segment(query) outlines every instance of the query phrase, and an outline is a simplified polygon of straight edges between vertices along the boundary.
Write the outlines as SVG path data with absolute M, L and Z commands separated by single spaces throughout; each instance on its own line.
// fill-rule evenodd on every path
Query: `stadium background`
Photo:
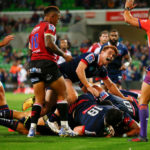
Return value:
M 120 0 L 81 0 L 83 1 L 75 0 L 11 0 L 0 0 L 0 39 L 9 34 L 15 34 L 15 40 L 11 42 L 11 44 L 5 47 L 0 49 L 0 79 L 4 85 L 7 91 L 16 89 L 20 87 L 18 79 L 15 79 L 18 75 L 21 69 L 17 69 L 17 67 L 23 68 L 23 65 L 29 60 L 27 55 L 28 49 L 28 36 L 34 25 L 43 19 L 42 11 L 45 6 L 52 5 L 57 5 L 61 10 L 61 19 L 57 27 L 57 43 L 59 46 L 59 38 L 65 38 L 69 40 L 70 46 L 70 50 L 74 56 L 78 55 L 86 51 L 90 47 L 93 42 L 97 42 L 99 34 L 102 30 L 110 30 L 114 28 L 118 30 L 120 34 L 119 41 L 123 42 L 127 46 L 130 53 L 132 57 L 132 63 L 124 73 L 123 80 L 122 84 L 124 88 L 129 89 L 140 89 L 141 82 L 144 77 L 145 73 L 145 69 L 149 63 L 149 53 L 147 45 L 147 37 L 145 32 L 139 29 L 130 26 L 125 23 L 122 14 L 124 5 L 124 1 Z M 146 0 L 137 0 L 137 8 L 133 12 L 134 16 L 138 16 L 141 18 L 147 18 L 147 13 L 150 2 Z M 26 87 L 30 86 L 28 79 L 24 81 Z
M 145 69 L 150 63 L 148 58 L 150 58 L 147 43 L 147 37 L 145 32 L 139 29 L 132 27 L 124 23 L 122 14 L 124 5 L 124 0 L 0 0 L 0 38 L 3 39 L 3 37 L 9 34 L 15 34 L 15 40 L 9 45 L 0 49 L 0 79 L 5 87 L 6 91 L 13 91 L 19 88 L 18 81 L 14 79 L 18 74 L 23 67 L 29 59 L 27 55 L 28 47 L 28 36 L 34 25 L 43 19 L 42 11 L 45 6 L 52 5 L 57 5 L 61 10 L 61 20 L 57 27 L 57 35 L 58 33 L 57 44 L 59 44 L 59 38 L 66 38 L 70 43 L 70 50 L 74 56 L 78 55 L 85 51 L 90 47 L 92 43 L 98 41 L 99 33 L 103 30 L 110 30 L 114 28 L 118 30 L 120 34 L 120 38 L 119 41 L 123 42 L 128 48 L 132 57 L 132 63 L 128 68 L 124 74 L 123 86 L 127 89 L 140 89 L 142 79 L 144 78 L 145 73 Z M 0 150 L 21 149 L 51 149 L 51 150 L 55 149 L 59 150 L 66 149 L 82 149 L 80 150 L 89 149 L 109 149 L 113 150 L 119 149 L 124 150 L 149 150 L 149 143 L 129 143 L 126 138 L 114 138 L 110 139 L 104 138 L 71 138 L 47 137 L 38 137 L 34 139 L 27 139 L 26 137 L 15 132 L 10 132 L 5 128 L 0 126 Z M 11 109 L 15 109 L 20 110 L 24 99 L 32 95 L 24 94 L 13 94 L 10 92 L 6 92 L 6 98 Z M 136 0 L 137 5 L 137 9 L 135 9 L 134 14 L 136 17 L 147 18 L 147 12 L 150 6 L 150 1 L 146 0 Z M 25 81 L 25 87 L 30 87 L 30 83 L 27 78 Z M 33 93 L 29 89 L 26 93 Z M 14 70 L 10 72 L 11 68 L 15 68 Z M 23 92 L 25 91 L 19 90 L 16 92 Z M 147 135 L 150 139 L 150 134 Z

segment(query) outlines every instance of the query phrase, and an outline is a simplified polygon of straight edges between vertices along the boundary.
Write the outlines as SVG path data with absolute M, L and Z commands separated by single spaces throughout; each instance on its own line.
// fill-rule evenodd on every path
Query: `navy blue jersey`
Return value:
M 118 52 L 119 50 L 119 54 L 110 64 L 109 63 L 107 68 L 108 70 L 108 74 L 117 74 L 121 72 L 120 70 L 119 70 L 122 65 L 122 60 L 123 56 L 127 55 L 128 54 L 128 50 L 126 46 L 119 42 L 118 41 L 116 48 L 117 46 Z M 102 50 L 104 46 L 109 45 L 111 45 L 110 42 L 108 42 L 102 46 L 101 49 Z
M 139 114 L 138 104 L 135 98 L 133 98 L 133 102 L 131 103 L 130 101 L 126 100 L 114 95 L 110 94 L 109 95 L 106 99 L 105 97 L 105 100 L 109 100 L 117 107 L 121 110 L 129 114 L 132 118 L 138 122 L 139 122 L 139 117 L 138 112 Z
M 104 116 L 105 114 L 108 110 L 113 108 L 113 106 L 102 106 L 98 105 L 94 98 L 92 94 L 84 94 L 80 96 L 79 97 L 78 99 L 74 104 L 70 105 L 69 110 L 69 114 L 73 114 L 72 115 L 74 119 L 74 123 L 75 121 L 76 125 L 84 125 L 85 127 L 85 134 L 94 135 L 98 136 L 102 131 L 104 128 Z
M 109 78 L 107 76 L 107 71 L 105 67 L 103 66 L 98 66 L 98 55 L 97 55 L 93 53 L 85 53 L 81 55 L 76 57 L 71 61 L 69 62 L 65 62 L 59 65 L 59 68 L 64 77 L 70 79 L 73 83 L 76 82 L 80 81 L 76 73 L 76 70 L 80 61 L 84 62 L 87 66 L 86 70 L 85 71 L 86 76 L 87 78 L 94 77 L 96 76 L 102 78 L 100 79 L 105 79 Z

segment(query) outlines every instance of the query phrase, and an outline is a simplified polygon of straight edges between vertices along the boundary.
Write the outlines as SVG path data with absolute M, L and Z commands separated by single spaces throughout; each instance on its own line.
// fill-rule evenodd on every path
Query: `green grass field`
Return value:
M 34 138 L 28 138 L 24 135 L 21 135 L 16 132 L 8 132 L 8 129 L 4 127 L 0 126 L 0 150 L 43 150 L 47 149 L 50 150 L 100 150 L 149 150 L 150 148 L 150 142 L 144 143 L 136 143 L 128 142 L 128 138 L 109 138 L 79 137 L 68 137 L 64 138 L 55 136 L 37 136 Z M 8 104 L 11 110 L 12 109 L 21 110 L 22 104 L 22 103 L 26 97 L 27 98 L 31 96 L 30 95 L 18 94 L 6 93 L 6 96 Z M 150 124 L 149 122 L 148 134 L 149 140 L 150 138 Z

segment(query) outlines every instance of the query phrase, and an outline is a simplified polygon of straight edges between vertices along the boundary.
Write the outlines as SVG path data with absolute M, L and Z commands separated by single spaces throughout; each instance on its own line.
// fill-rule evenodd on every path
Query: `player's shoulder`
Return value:
M 127 49 L 126 45 L 122 44 L 124 43 L 118 42 L 118 47 L 117 45 L 118 48 Z
M 91 46 L 97 48 L 101 46 L 100 43 L 95 43 Z

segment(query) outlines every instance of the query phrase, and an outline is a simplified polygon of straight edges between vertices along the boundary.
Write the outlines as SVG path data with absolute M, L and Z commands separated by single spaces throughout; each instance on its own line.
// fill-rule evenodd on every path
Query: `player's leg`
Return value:
M 150 99 L 150 85 L 144 82 L 142 83 L 141 96 L 139 102 L 139 114 L 141 127 L 140 132 L 140 136 L 145 137 L 147 137 L 147 129 L 149 114 L 148 104 Z
M 32 107 L 31 118 L 31 124 L 29 132 L 28 137 L 32 137 L 35 136 L 37 123 L 38 119 L 39 119 L 42 107 L 43 104 L 45 99 L 45 86 L 44 82 L 40 82 L 33 84 L 34 93 L 35 97 L 35 102 Z
M 2 83 L 0 81 L 0 106 L 7 105 L 7 103 L 5 97 L 5 93 Z
M 78 96 L 77 92 L 76 91 L 73 86 L 72 81 L 69 79 L 65 79 L 65 81 L 67 89 L 67 100 L 69 104 L 71 104 L 75 102 L 77 100 Z
M 57 108 L 59 112 L 60 116 L 62 130 L 61 130 L 59 135 L 62 136 L 73 136 L 74 133 L 70 130 L 68 122 L 68 107 L 67 98 L 66 85 L 63 77 L 62 76 L 55 81 L 50 84 L 50 87 L 56 92 L 57 96 Z
M 50 89 L 47 89 L 46 91 L 45 102 L 43 108 L 42 106 L 41 116 L 43 116 L 49 112 L 51 111 L 52 107 L 54 107 L 56 105 L 57 101 L 57 94 L 54 90 Z

